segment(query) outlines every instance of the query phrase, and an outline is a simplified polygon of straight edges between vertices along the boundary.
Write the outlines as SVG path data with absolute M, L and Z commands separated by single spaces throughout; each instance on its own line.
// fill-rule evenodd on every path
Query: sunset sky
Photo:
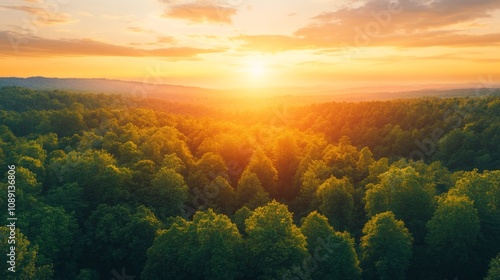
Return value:
M 380 0 L 366 1 L 344 0 L 230 0 L 209 1 L 181 0 L 16 0 L 5 0 L 0 3 L 0 76 L 29 76 L 106 78 L 219 88 L 244 87 L 307 86 L 323 86 L 355 84 L 424 83 L 456 83 L 475 82 L 484 77 L 500 78 L 500 0 L 439 0 L 417 1 L 403 0 L 399 2 Z

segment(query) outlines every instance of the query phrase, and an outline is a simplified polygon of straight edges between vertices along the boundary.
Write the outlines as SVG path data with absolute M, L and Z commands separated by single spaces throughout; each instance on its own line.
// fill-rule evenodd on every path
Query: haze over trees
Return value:
M 206 108 L 196 105 L 128 97 L 121 95 L 88 94 L 3 87 L 0 91 L 0 162 L 4 169 L 0 175 L 0 192 L 7 194 L 7 165 L 16 165 L 16 182 L 18 275 L 1 270 L 0 279 L 111 279 L 122 272 L 143 279 L 498 279 L 500 262 L 500 98 L 494 95 L 477 98 L 426 98 L 378 102 L 328 103 L 286 108 L 280 106 L 244 111 Z M 7 252 L 7 227 L 1 226 L 1 251 Z M 0 195 L 0 205 L 7 205 L 6 195 Z M 6 220 L 7 211 L 0 211 L 0 219 Z M 0 261 L 6 264 L 7 256 L 1 253 Z

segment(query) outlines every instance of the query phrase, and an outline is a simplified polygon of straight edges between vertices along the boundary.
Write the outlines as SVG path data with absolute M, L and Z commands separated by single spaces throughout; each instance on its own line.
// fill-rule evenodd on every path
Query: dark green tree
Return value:
M 150 210 L 143 206 L 139 206 L 133 212 L 129 207 L 122 205 L 110 206 L 102 204 L 98 207 L 86 221 L 86 235 L 85 237 L 87 253 L 91 256 L 97 256 L 97 262 L 93 264 L 103 275 L 113 269 L 124 267 L 130 267 L 131 273 L 140 273 L 145 265 L 146 259 L 146 251 L 152 245 L 157 233 L 163 226 L 162 224 Z
M 1 279 L 9 280 L 26 279 L 34 279 L 47 280 L 52 279 L 53 272 L 51 264 L 45 265 L 40 265 L 38 258 L 38 247 L 31 245 L 29 240 L 16 227 L 15 232 L 15 255 L 16 255 L 14 272 L 8 270 L 10 258 L 11 257 L 7 255 L 11 253 L 10 247 L 13 245 L 8 242 L 11 230 L 5 226 L 0 226 L 0 249 L 2 252 L 0 259 L 3 268 L 0 272 Z
M 178 217 L 169 229 L 160 233 L 149 250 L 146 266 L 141 275 L 142 279 L 216 279 L 235 279 L 239 276 L 241 247 L 243 240 L 237 228 L 226 215 L 216 214 L 210 209 L 206 212 L 197 212 L 190 223 Z
M 335 232 L 328 222 L 326 217 L 316 212 L 312 212 L 307 217 L 302 220 L 301 232 L 307 237 L 307 248 L 312 258 L 311 262 L 317 262 L 316 266 L 311 266 L 312 269 L 303 263 L 302 269 L 310 273 L 313 279 L 361 279 L 361 270 L 359 267 L 359 263 L 355 248 L 354 239 L 350 237 L 349 233 Z
M 455 277 L 455 273 L 465 273 L 471 270 L 470 257 L 473 249 L 477 242 L 480 229 L 480 222 L 478 216 L 478 212 L 474 207 L 473 202 L 464 196 L 459 196 L 449 195 L 439 201 L 438 206 L 431 220 L 427 224 L 428 232 L 426 239 L 430 253 L 433 254 L 438 265 L 437 270 L 441 275 L 438 277 Z
M 270 200 L 268 193 L 264 190 L 260 181 L 256 174 L 255 174 L 247 170 L 242 174 L 240 179 L 236 190 L 235 197 L 236 208 L 240 208 L 246 206 L 251 209 L 254 209 L 260 206 L 262 206 L 269 202 Z
M 412 255 L 412 247 L 413 239 L 409 231 L 405 226 L 403 221 L 396 220 L 395 216 L 391 211 L 378 214 L 374 216 L 368 221 L 363 229 L 363 235 L 361 238 L 362 261 L 367 279 L 375 279 L 375 273 L 381 280 L 398 279 L 405 279 L 405 271 L 408 269 Z
M 182 205 L 188 198 L 188 189 L 184 182 L 183 177 L 172 169 L 162 168 L 154 177 L 149 188 L 144 189 L 141 193 L 141 202 L 153 208 L 158 217 L 164 220 L 168 217 L 176 215 L 180 213 L 180 209 Z
M 262 184 L 262 187 L 273 197 L 280 196 L 279 191 L 277 187 L 278 179 L 278 173 L 272 162 L 264 152 L 262 149 L 257 149 L 252 156 L 248 165 L 245 170 L 254 173 Z
M 493 280 L 500 279 L 500 255 L 499 253 L 496 257 L 491 260 L 487 276 L 485 279 L 486 280 Z
M 320 212 L 325 215 L 333 226 L 335 228 L 342 230 L 349 228 L 352 224 L 354 206 L 354 202 L 353 198 L 354 188 L 346 176 L 341 180 L 333 177 L 325 181 L 318 189 L 316 193 L 319 203 Z

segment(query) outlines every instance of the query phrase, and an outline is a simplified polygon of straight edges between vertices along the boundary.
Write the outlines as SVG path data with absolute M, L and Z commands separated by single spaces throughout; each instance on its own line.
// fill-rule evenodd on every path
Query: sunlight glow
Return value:
M 254 59 L 256 60 L 249 59 L 246 66 L 246 70 L 252 79 L 261 79 L 266 77 L 266 74 L 268 74 L 268 70 L 267 66 L 265 62 L 259 59 Z

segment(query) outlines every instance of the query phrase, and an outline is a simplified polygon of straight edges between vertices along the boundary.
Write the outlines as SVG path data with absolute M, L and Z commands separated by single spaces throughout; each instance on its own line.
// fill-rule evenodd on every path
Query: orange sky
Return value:
M 109 1 L 86 0 L 4 0 L 0 6 L 0 76 L 31 76 L 109 78 L 220 88 L 243 87 L 306 86 L 331 86 L 364 84 L 423 83 L 454 83 L 477 82 L 483 77 L 493 77 L 494 83 L 500 75 L 500 1 L 494 0 L 358 1 L 310 0 L 220 0 L 216 1 L 176 0 Z

